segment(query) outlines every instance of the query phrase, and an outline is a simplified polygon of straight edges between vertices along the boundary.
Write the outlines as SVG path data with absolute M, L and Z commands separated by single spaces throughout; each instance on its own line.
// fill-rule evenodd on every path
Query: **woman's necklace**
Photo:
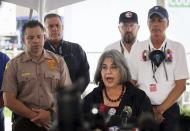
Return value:
M 111 102 L 116 102 L 120 101 L 120 100 L 122 97 L 124 93 L 124 86 L 122 86 L 122 90 L 120 96 L 116 99 L 111 99 L 108 95 L 105 87 L 105 91 L 104 89 L 106 99 Z

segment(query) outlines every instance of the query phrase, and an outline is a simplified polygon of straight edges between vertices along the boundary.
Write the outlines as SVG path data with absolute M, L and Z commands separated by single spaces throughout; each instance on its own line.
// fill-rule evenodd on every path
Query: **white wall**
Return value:
M 183 0 L 167 0 L 166 3 L 166 7 L 168 10 L 169 14 L 170 24 L 168 30 L 168 37 L 174 40 L 181 42 L 185 47 L 186 52 L 189 53 L 190 53 L 190 14 L 190 2 L 189 0 L 185 0 L 189 3 L 189 6 L 187 7 L 180 6 L 176 7 L 171 7 L 169 3 L 171 1 L 185 1 Z
M 16 6 L 13 4 L 2 2 L 2 4 L 0 10 L 0 35 L 15 35 L 16 33 Z
M 82 2 L 69 6 L 65 7 L 60 13 L 64 13 L 65 31 L 65 39 L 66 39 L 80 43 L 87 52 L 99 52 L 103 51 L 104 47 L 109 44 L 119 39 L 120 39 L 120 34 L 117 27 L 118 26 L 118 22 L 119 16 L 121 12 L 129 10 L 133 11 L 137 13 L 139 17 L 139 22 L 141 26 L 139 33 L 139 39 L 145 39 L 149 36 L 146 23 L 148 10 L 151 7 L 156 4 L 156 0 L 121 0 L 87 0 L 83 2 Z
M 138 39 L 141 40 L 147 39 L 149 36 L 149 32 L 147 26 L 147 18 L 148 10 L 157 3 L 157 0 L 98 0 L 87 0 L 73 5 L 67 6 L 61 9 L 60 9 L 59 13 L 64 15 L 65 20 L 65 39 L 76 42 L 81 44 L 84 49 L 88 52 L 101 52 L 105 46 L 121 38 L 117 27 L 118 23 L 119 14 L 124 11 L 131 10 L 137 13 L 139 18 L 140 30 L 139 29 Z M 165 0 L 165 6 L 169 13 L 170 24 L 167 30 L 167 36 L 171 39 L 182 42 L 186 49 L 186 52 L 190 52 L 190 43 L 189 45 L 190 37 L 187 35 L 190 34 L 190 25 L 189 27 L 190 19 L 189 15 L 190 11 L 190 6 L 183 7 L 179 6 L 177 7 L 173 7 L 169 6 L 169 2 L 174 1 L 181 1 L 179 0 Z
M 145 0 L 141 1 L 137 0 L 88 0 L 69 6 L 59 9 L 58 13 L 64 15 L 64 36 L 65 40 L 67 40 L 79 43 L 87 53 L 88 60 L 90 65 L 90 70 L 91 80 L 92 82 L 93 78 L 98 59 L 101 53 L 107 45 L 115 41 L 120 39 L 120 34 L 118 30 L 118 26 L 119 16 L 122 12 L 129 10 L 136 12 L 138 14 L 140 27 L 139 36 L 138 35 L 139 40 L 146 39 L 149 35 L 146 22 L 149 8 L 156 4 L 156 0 Z

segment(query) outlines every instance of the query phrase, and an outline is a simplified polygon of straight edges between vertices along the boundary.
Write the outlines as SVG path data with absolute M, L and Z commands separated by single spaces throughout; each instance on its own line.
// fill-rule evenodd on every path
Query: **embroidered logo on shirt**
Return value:
M 48 60 L 48 68 L 52 70 L 56 69 L 57 65 L 56 61 L 52 59 Z

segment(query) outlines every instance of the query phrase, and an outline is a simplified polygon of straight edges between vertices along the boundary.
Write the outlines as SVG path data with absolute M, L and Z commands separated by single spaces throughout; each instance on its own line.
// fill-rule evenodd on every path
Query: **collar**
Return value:
M 122 41 L 123 40 L 120 40 L 120 44 L 121 52 L 125 57 L 127 52 L 128 55 L 129 53 L 129 52 L 125 47 Z M 136 40 L 133 44 L 132 46 L 138 42 L 138 40 Z M 132 47 L 131 46 L 131 48 L 132 48 Z
M 33 60 L 32 59 L 32 57 L 28 54 L 29 53 L 25 51 L 24 55 L 22 57 L 22 62 L 25 62 Z M 43 53 L 41 58 L 50 59 L 52 58 L 46 50 L 44 48 Z
M 120 42 L 122 46 L 123 49 L 124 47 L 124 50 L 127 50 L 124 45 L 121 39 Z M 133 45 L 139 42 L 137 41 L 139 40 L 136 40 L 133 44 Z
M 46 40 L 47 43 L 54 48 L 56 47 L 52 46 L 55 44 L 51 41 L 50 40 Z M 61 46 L 64 41 L 63 39 L 58 42 L 59 46 L 58 44 L 57 48 Z
M 150 46 L 151 50 L 162 50 L 165 46 L 167 42 L 167 39 L 164 40 L 160 47 L 159 49 L 158 47 L 158 49 L 154 47 L 150 39 L 149 38 L 149 42 L 148 42 Z

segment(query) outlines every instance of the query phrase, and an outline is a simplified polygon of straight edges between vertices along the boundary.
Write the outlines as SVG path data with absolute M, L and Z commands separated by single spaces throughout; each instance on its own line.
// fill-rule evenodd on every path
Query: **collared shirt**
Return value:
M 158 105 L 162 103 L 167 97 L 168 95 L 175 86 L 175 82 L 176 80 L 187 79 L 190 77 L 189 76 L 184 48 L 180 43 L 167 39 L 164 41 L 159 49 L 160 50 L 164 51 L 169 50 L 169 54 L 165 53 L 166 56 L 171 54 L 171 61 L 166 61 L 166 57 L 165 59 L 157 68 L 154 75 L 151 61 L 148 57 L 146 61 L 143 58 L 143 52 L 146 51 L 150 52 L 155 49 L 152 44 L 150 38 L 149 40 L 143 41 L 138 44 L 134 45 L 130 53 L 129 60 L 128 58 L 129 67 L 132 77 L 132 79 L 137 81 L 137 83 L 140 89 L 144 90 L 149 97 L 153 105 Z M 156 82 L 153 77 L 155 74 Z
M 130 53 L 125 47 L 122 41 L 120 40 L 118 41 L 117 41 L 105 47 L 104 51 L 109 51 L 107 50 L 115 49 L 122 53 L 122 55 L 123 53 L 126 59 L 127 60 L 129 56 L 129 52 Z M 138 42 L 136 41 L 134 44 L 135 44 Z
M 9 60 L 9 57 L 5 54 L 1 52 L 0 53 L 0 88 L 1 88 L 3 77 L 4 72 L 6 65 L 6 64 Z
M 5 54 L 1 52 L 0 53 L 0 88 L 1 90 L 2 84 L 3 76 L 6 65 L 9 60 L 9 57 Z M 3 103 L 2 93 L 0 90 L 0 119 L 3 117 L 3 108 L 2 109 L 1 107 L 3 107 Z
M 42 57 L 37 61 L 31 58 L 26 52 L 22 52 L 21 54 L 9 61 L 6 68 L 4 77 L 3 82 L 2 91 L 7 92 L 11 92 L 16 93 L 18 99 L 24 103 L 27 107 L 32 108 L 50 109 L 50 108 L 54 107 L 54 101 L 55 89 L 59 87 L 64 87 L 70 85 L 71 85 L 70 75 L 69 75 L 67 66 L 63 58 L 49 51 L 44 50 Z

